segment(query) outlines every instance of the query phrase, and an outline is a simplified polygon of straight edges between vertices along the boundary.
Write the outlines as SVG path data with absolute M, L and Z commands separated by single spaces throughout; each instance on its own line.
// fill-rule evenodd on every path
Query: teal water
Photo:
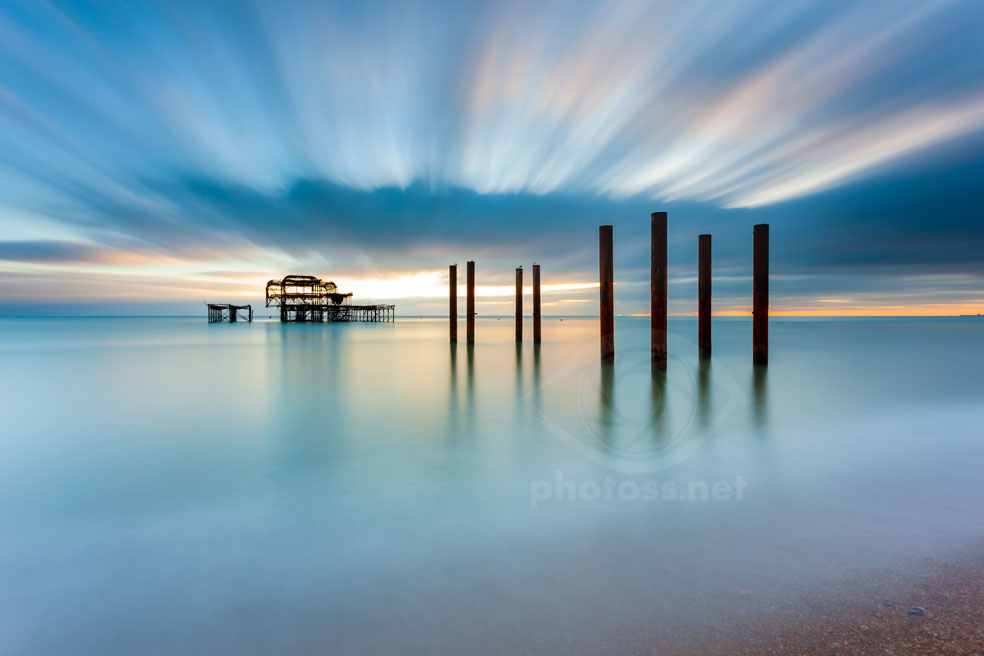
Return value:
M 928 557 L 945 558 L 984 537 L 984 402 L 984 321 L 975 319 L 772 321 L 769 371 L 752 369 L 748 320 L 715 321 L 715 358 L 703 365 L 697 360 L 693 320 L 670 320 L 671 363 L 665 381 L 648 373 L 648 320 L 619 318 L 615 367 L 598 366 L 596 320 L 546 320 L 542 346 L 514 344 L 511 320 L 481 319 L 475 347 L 449 347 L 445 319 L 361 325 L 206 324 L 204 318 L 0 319 L 0 654 L 269 653 L 579 653 L 650 648 L 685 625 L 712 626 L 756 607 L 766 608 L 815 585 Z

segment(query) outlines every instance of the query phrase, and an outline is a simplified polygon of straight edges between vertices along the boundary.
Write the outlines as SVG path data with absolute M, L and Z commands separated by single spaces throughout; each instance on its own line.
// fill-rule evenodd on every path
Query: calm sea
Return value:
M 749 320 L 717 320 L 714 359 L 702 364 L 697 357 L 695 321 L 670 319 L 671 362 L 665 379 L 649 375 L 647 319 L 618 319 L 616 364 L 599 367 L 596 320 L 545 319 L 543 345 L 515 344 L 511 319 L 478 320 L 476 346 L 448 345 L 446 319 L 404 319 L 392 324 L 286 325 L 273 321 L 214 326 L 199 318 L 2 319 L 0 327 L 0 654 L 272 653 L 376 653 L 431 654 L 624 651 L 651 646 L 686 623 L 712 625 L 752 606 L 765 607 L 815 585 L 952 554 L 984 537 L 984 319 L 772 321 L 769 370 L 752 368 Z

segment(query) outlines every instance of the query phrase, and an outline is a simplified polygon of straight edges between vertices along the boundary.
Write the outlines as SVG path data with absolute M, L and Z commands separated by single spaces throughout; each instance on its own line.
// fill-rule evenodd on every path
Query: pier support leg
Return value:
M 753 361 L 755 365 L 768 365 L 768 306 L 769 284 L 769 224 L 764 224 L 754 225 L 753 301 Z
M 667 212 L 652 212 L 651 217 L 651 353 L 652 369 L 665 372 L 667 365 Z
M 475 337 L 475 261 L 468 261 L 466 269 L 467 285 L 466 310 L 466 335 L 468 344 L 474 344 Z
M 540 265 L 534 263 L 533 268 L 533 342 L 538 345 L 541 341 L 541 308 L 540 285 Z
M 457 343 L 457 298 L 458 294 L 457 287 L 457 265 L 449 265 L 449 315 L 450 343 Z
M 600 343 L 601 359 L 606 360 L 613 360 L 615 355 L 614 342 L 614 305 L 613 252 L 613 227 L 609 225 L 599 226 L 599 263 L 600 285 Z
M 523 269 L 520 267 L 516 269 L 515 311 L 515 332 L 516 342 L 522 342 L 523 338 Z
M 698 345 L 701 358 L 710 355 L 712 345 L 711 334 L 711 322 L 712 268 L 711 251 L 712 235 L 703 233 L 699 238 L 698 303 Z

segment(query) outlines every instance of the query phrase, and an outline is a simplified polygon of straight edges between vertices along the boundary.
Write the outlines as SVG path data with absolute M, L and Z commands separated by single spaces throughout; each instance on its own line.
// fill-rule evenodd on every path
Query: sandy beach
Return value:
M 913 562 L 902 568 L 864 574 L 837 584 L 804 591 L 797 601 L 758 610 L 724 628 L 706 633 L 673 650 L 653 649 L 649 653 L 696 654 L 859 654 L 902 655 L 925 654 L 984 654 L 984 547 L 979 545 L 954 559 Z M 755 606 L 755 599 L 747 599 L 749 607 Z

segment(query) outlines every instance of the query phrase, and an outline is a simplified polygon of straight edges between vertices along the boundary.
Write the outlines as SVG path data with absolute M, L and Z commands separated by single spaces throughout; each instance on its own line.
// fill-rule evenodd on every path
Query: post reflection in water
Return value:
M 614 385 L 615 363 L 609 360 L 604 360 L 600 362 L 599 391 L 599 436 L 604 444 L 611 445 L 612 439 L 612 431 L 614 419 Z
M 467 392 L 467 397 L 469 412 L 474 406 L 475 397 L 474 386 L 474 354 L 475 344 L 469 344 L 466 346 L 467 350 L 467 370 L 466 374 Z
M 515 346 L 515 366 L 516 388 L 516 395 L 517 403 L 519 403 L 523 395 L 522 372 L 522 343 L 517 342 Z
M 541 347 L 540 343 L 534 343 L 533 348 L 533 362 L 532 385 L 532 396 L 534 409 L 538 415 L 542 409 L 541 386 Z
M 651 403 L 650 426 L 652 430 L 654 441 L 659 442 L 665 437 L 667 421 L 669 414 L 669 410 L 667 402 L 667 374 L 663 371 L 653 371 L 651 377 Z
M 696 380 L 697 384 L 696 413 L 697 423 L 697 427 L 703 431 L 709 426 L 711 417 L 711 392 L 710 388 L 711 376 L 711 359 L 706 357 L 701 357 L 699 362 Z
M 762 427 L 768 422 L 768 411 L 767 366 L 755 365 L 753 371 L 753 420 L 756 426 Z
M 514 423 L 514 432 L 518 434 L 524 430 L 529 417 L 530 405 L 526 396 L 524 381 L 523 366 L 523 344 L 517 341 L 514 346 L 515 350 L 514 366 L 515 370 L 513 404 L 512 414 Z
M 450 343 L 449 364 L 449 433 L 450 437 L 456 437 L 458 430 L 458 416 L 459 412 L 457 374 L 457 343 Z

